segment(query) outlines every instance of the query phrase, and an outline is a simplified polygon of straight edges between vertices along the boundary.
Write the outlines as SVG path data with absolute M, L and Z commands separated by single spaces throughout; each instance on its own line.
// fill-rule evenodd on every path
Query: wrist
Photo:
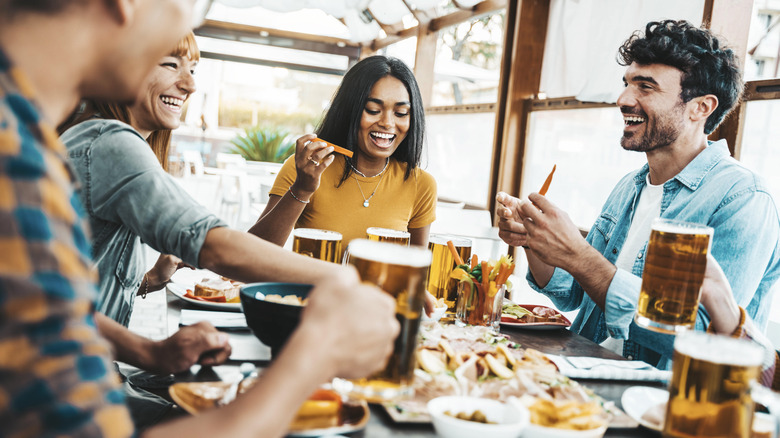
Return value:
M 299 365 L 306 367 L 306 373 L 314 380 L 320 383 L 325 383 L 338 375 L 338 366 L 336 358 L 332 354 L 332 344 L 328 339 L 328 330 L 323 331 L 318 324 L 312 323 L 311 318 L 303 318 L 300 325 L 293 334 L 284 348 L 283 355 L 287 360 L 292 361 L 288 366 L 295 367 Z M 305 366 L 312 359 L 317 362 L 317 367 L 310 369 Z M 294 359 L 298 355 L 298 360 Z
M 298 180 L 297 180 L 290 186 L 289 190 L 293 192 L 296 198 L 303 201 L 309 201 L 315 190 L 310 190 L 302 186 Z

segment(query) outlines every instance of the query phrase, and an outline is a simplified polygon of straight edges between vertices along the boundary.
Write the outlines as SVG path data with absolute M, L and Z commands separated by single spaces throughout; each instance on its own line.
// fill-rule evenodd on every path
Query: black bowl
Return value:
M 258 291 L 267 296 L 274 294 L 283 296 L 294 295 L 302 298 L 306 298 L 313 286 L 308 284 L 280 283 L 254 283 L 241 286 L 240 297 L 243 310 L 248 325 L 258 339 L 264 344 L 271 348 L 272 356 L 276 356 L 298 325 L 303 306 L 298 306 L 266 301 L 256 297 Z

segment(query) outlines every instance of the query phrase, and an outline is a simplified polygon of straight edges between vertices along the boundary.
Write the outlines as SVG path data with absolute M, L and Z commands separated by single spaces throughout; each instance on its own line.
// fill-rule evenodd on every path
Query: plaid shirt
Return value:
M 96 297 L 95 274 L 90 268 L 90 246 L 82 208 L 74 189 L 75 179 L 65 161 L 65 149 L 52 128 L 46 124 L 36 103 L 31 85 L 0 49 L 0 201 L 0 437 L 73 435 L 122 437 L 132 434 L 132 424 L 117 377 L 113 370 L 110 347 L 97 333 L 93 317 L 94 301 Z

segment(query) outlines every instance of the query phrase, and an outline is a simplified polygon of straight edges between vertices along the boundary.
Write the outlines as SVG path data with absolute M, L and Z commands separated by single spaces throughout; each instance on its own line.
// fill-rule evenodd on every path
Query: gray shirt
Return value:
M 114 120 L 95 119 L 78 124 L 64 133 L 61 138 L 67 148 L 69 159 L 81 184 L 79 195 L 87 211 L 92 232 L 92 254 L 99 271 L 99 296 L 96 309 L 127 327 L 135 295 L 143 279 L 147 267 L 142 246 L 143 242 L 162 253 L 176 255 L 191 266 L 198 266 L 199 253 L 209 229 L 227 225 L 193 199 L 162 168 L 147 142 L 130 125 Z

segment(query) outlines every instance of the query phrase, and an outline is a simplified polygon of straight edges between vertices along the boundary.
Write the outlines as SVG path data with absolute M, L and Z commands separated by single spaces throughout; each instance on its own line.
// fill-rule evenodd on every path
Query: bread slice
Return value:
M 241 283 L 235 282 L 222 277 L 218 278 L 205 278 L 200 282 L 195 285 L 194 291 L 194 295 L 206 298 L 224 296 L 227 301 L 238 297 Z

